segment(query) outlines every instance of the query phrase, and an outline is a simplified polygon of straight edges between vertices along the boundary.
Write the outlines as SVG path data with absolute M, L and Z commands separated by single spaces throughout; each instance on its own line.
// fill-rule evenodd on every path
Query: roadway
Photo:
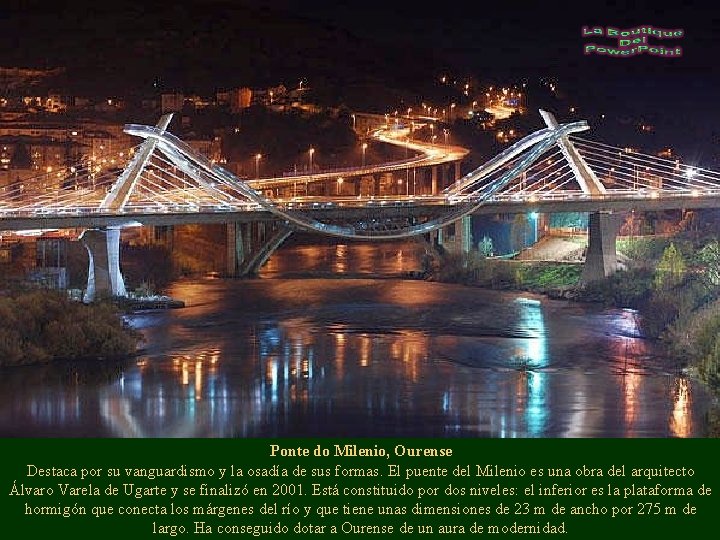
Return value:
M 389 144 L 408 149 L 416 154 L 406 159 L 378 164 L 327 170 L 311 173 L 269 178 L 251 179 L 244 180 L 248 185 L 259 190 L 272 189 L 307 183 L 356 176 L 364 176 L 380 174 L 418 167 L 430 167 L 463 160 L 470 151 L 462 147 L 445 144 L 436 144 L 411 139 L 411 129 L 407 128 L 397 129 L 388 125 L 371 130 L 370 138 L 377 142 Z M 371 115 L 357 115 L 364 118 Z
M 122 215 L 95 208 L 78 209 L 77 213 L 61 215 L 13 216 L 7 215 L 0 219 L 3 230 L 12 231 L 152 225 L 171 225 L 263 221 L 277 221 L 283 218 L 252 204 L 228 209 L 186 206 L 159 213 L 155 207 L 136 207 Z M 669 195 L 653 198 L 641 197 L 636 194 L 610 192 L 601 196 L 592 196 L 578 193 L 531 198 L 501 195 L 488 200 L 474 211 L 474 215 L 528 213 L 599 212 L 656 211 L 684 209 L 718 208 L 720 204 L 720 189 L 707 194 L 697 195 L 690 193 Z M 397 198 L 359 197 L 333 199 L 306 197 L 277 202 L 277 206 L 291 215 L 296 214 L 322 221 L 408 218 L 420 220 L 441 217 L 473 201 L 453 202 L 445 196 L 411 196 Z

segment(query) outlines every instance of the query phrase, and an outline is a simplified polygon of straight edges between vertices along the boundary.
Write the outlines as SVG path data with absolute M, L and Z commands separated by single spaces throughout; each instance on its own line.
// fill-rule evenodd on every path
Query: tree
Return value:
M 720 243 L 715 240 L 706 245 L 699 251 L 698 256 L 699 260 L 703 262 L 706 266 L 704 273 L 708 281 L 715 286 L 720 285 Z
M 672 242 L 664 251 L 662 256 L 657 266 L 654 278 L 655 287 L 659 289 L 664 288 L 670 288 L 680 283 L 682 280 L 686 271 L 686 264 L 682 255 L 675 247 Z
M 493 256 L 494 252 L 494 249 L 492 240 L 489 236 L 485 235 L 479 243 L 478 245 L 478 249 L 483 256 L 488 257 Z

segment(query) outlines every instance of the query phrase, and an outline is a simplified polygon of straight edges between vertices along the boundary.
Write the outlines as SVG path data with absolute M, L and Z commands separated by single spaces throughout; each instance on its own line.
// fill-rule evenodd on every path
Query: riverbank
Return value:
M 87 305 L 71 300 L 67 295 L 60 292 L 47 290 L 31 290 L 7 292 L 0 296 L 0 367 L 45 363 L 63 360 L 100 360 L 125 358 L 135 354 L 140 335 L 125 325 L 116 307 L 109 302 Z
M 428 280 L 463 284 L 498 290 L 528 291 L 553 298 L 596 303 L 614 307 L 636 309 L 640 314 L 643 337 L 662 341 L 672 357 L 697 375 L 720 397 L 720 245 L 715 237 L 694 238 L 678 236 L 674 238 L 625 239 L 617 244 L 626 268 L 605 279 L 585 285 L 580 283 L 582 266 L 576 263 L 525 261 L 504 261 L 484 258 L 477 254 L 462 255 L 446 254 L 440 266 L 431 273 Z

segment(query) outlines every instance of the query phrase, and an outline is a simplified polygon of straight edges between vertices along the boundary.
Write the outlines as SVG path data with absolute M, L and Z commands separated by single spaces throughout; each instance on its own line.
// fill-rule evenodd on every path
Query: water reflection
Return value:
M 395 280 L 277 280 L 234 281 L 184 282 L 177 287 L 197 302 L 182 310 L 144 315 L 135 321 L 146 333 L 149 353 L 133 362 L 91 375 L 90 366 L 7 369 L 0 381 L 0 432 L 4 435 L 155 437 L 339 436 L 490 436 L 495 437 L 702 436 L 701 419 L 710 402 L 693 381 L 674 375 L 674 369 L 636 334 L 633 314 L 443 284 Z
M 675 377 L 673 383 L 673 389 L 672 398 L 674 403 L 670 425 L 672 435 L 678 437 L 687 437 L 691 436 L 693 431 L 691 401 L 691 394 L 689 382 L 686 377 Z
M 538 437 L 545 433 L 548 416 L 547 397 L 548 376 L 544 371 L 549 362 L 547 354 L 547 337 L 540 300 L 521 298 L 516 300 L 520 307 L 518 317 L 519 325 L 531 335 L 522 344 L 522 358 L 524 362 L 523 374 L 526 381 L 526 392 L 527 398 L 525 408 L 526 412 L 527 436 Z
M 336 275 L 380 275 L 384 276 L 401 275 L 422 270 L 422 260 L 424 249 L 420 244 L 412 241 L 394 242 L 357 242 L 332 244 L 314 243 L 310 245 L 303 243 L 305 239 L 301 236 L 298 241 L 292 236 L 269 260 L 260 273 L 261 277 L 271 277 L 328 273 Z M 312 239 L 317 243 L 317 238 Z
M 344 274 L 347 270 L 347 262 L 346 258 L 347 250 L 347 246 L 343 244 L 338 244 L 335 248 L 335 261 L 333 267 L 334 272 L 340 274 Z
M 621 402 L 623 415 L 624 437 L 643 436 L 644 423 L 649 410 L 659 405 L 648 398 L 648 393 L 656 390 L 644 387 L 649 375 L 655 375 L 659 381 L 665 382 L 667 370 L 672 369 L 671 365 L 662 366 L 653 361 L 651 343 L 641 337 L 637 311 L 628 309 L 614 311 L 607 316 L 607 324 L 614 337 L 610 347 L 610 355 L 611 368 L 621 389 Z M 670 426 L 670 435 L 676 435 Z

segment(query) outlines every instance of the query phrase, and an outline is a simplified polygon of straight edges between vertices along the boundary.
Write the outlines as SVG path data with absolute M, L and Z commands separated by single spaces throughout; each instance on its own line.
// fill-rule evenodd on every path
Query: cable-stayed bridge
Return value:
M 91 257 L 91 281 L 105 275 L 102 287 L 88 286 L 88 290 L 107 287 L 113 294 L 125 294 L 119 267 L 119 228 L 126 226 L 222 222 L 226 223 L 273 222 L 279 225 L 251 266 L 260 264 L 295 229 L 355 239 L 396 239 L 431 233 L 453 225 L 469 246 L 469 216 L 476 213 L 551 212 L 590 211 L 589 242 L 586 279 L 607 275 L 615 268 L 614 242 L 617 224 L 610 213 L 630 210 L 717 207 L 720 197 L 720 173 L 582 138 L 576 134 L 590 129 L 585 121 L 559 125 L 551 114 L 540 110 L 547 127 L 531 133 L 463 177 L 458 177 L 459 163 L 469 152 L 462 148 L 413 140 L 407 127 L 389 124 L 385 118 L 365 115 L 366 130 L 378 141 L 405 147 L 409 157 L 394 162 L 276 178 L 242 180 L 167 131 L 172 115 L 164 115 L 156 126 L 127 125 L 124 131 L 145 140 L 129 152 L 130 157 L 121 172 L 105 172 L 92 162 L 78 163 L 58 172 L 51 183 L 48 174 L 6 186 L 0 200 L 0 230 L 87 228 L 84 239 Z M 379 188 L 379 176 L 405 170 L 404 195 L 399 187 L 384 195 Z M 449 165 L 455 173 L 444 189 L 438 189 L 437 169 Z M 370 194 L 354 189 L 352 195 L 345 194 L 344 184 L 369 180 L 373 188 Z M 418 194 L 416 174 L 419 169 L 429 178 L 422 193 Z M 414 171 L 411 193 L 409 171 Z

